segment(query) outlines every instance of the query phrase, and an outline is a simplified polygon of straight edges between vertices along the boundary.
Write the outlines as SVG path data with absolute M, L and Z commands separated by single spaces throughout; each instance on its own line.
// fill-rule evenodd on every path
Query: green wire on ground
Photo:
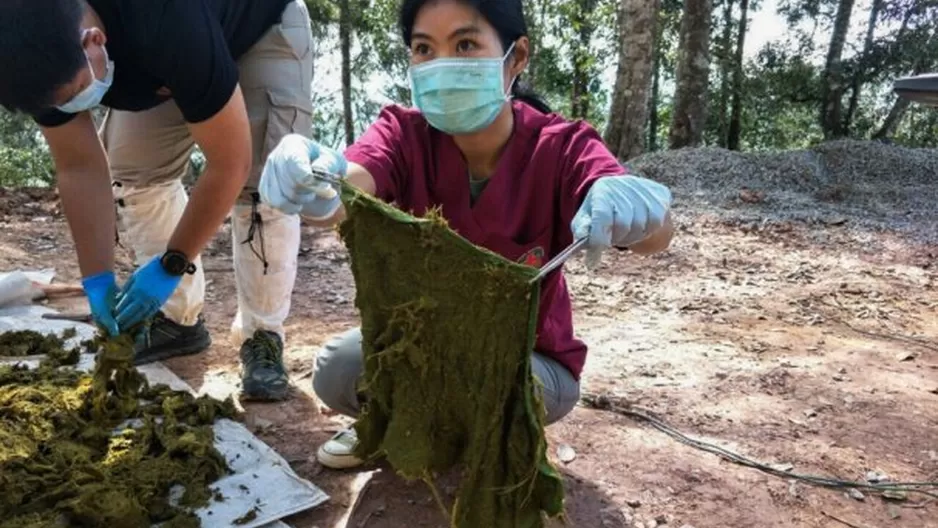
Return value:
M 600 410 L 605 410 L 646 423 L 684 444 L 697 449 L 714 454 L 734 463 L 755 469 L 774 476 L 801 481 L 815 486 L 838 489 L 856 488 L 878 493 L 889 499 L 902 499 L 906 493 L 920 494 L 938 500 L 938 482 L 887 482 L 877 483 L 854 481 L 789 472 L 750 459 L 713 444 L 694 439 L 682 433 L 649 413 L 632 408 L 629 404 L 620 403 L 608 396 L 592 394 L 585 394 L 580 400 L 589 407 Z

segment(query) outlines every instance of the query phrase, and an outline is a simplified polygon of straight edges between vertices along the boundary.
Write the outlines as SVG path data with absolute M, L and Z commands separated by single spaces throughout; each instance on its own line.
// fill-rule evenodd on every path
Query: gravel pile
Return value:
M 764 221 L 821 221 L 835 217 L 847 217 L 852 226 L 865 229 L 896 230 L 923 242 L 938 243 L 938 149 L 915 149 L 869 141 L 844 140 L 824 143 L 808 150 L 774 152 L 742 153 L 716 148 L 683 149 L 646 154 L 630 162 L 633 170 L 672 186 L 678 206 L 727 217 L 758 218 Z

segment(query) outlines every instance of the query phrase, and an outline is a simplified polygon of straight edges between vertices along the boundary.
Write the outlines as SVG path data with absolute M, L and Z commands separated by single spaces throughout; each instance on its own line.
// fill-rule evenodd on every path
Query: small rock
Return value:
M 901 517 L 901 513 L 898 507 L 891 505 L 888 509 L 887 511 L 890 518 L 890 519 L 895 520 L 900 518 Z
M 780 464 L 775 464 L 771 466 L 771 467 L 777 471 L 788 472 L 792 470 L 793 469 L 793 465 L 789 463 L 778 463 Z
M 845 377 L 839 374 L 835 375 L 831 378 L 835 381 L 842 382 L 845 380 Z
M 869 483 L 874 483 L 885 482 L 889 479 L 885 474 L 875 471 L 870 471 L 866 473 L 865 478 Z
M 904 501 L 908 499 L 908 495 L 905 491 L 901 490 L 887 489 L 882 492 L 883 498 L 898 501 Z
M 640 500 L 636 499 L 630 499 L 626 501 L 627 505 L 632 508 L 639 508 L 642 504 Z
M 577 457 L 575 450 L 569 445 L 564 444 L 557 447 L 557 454 L 560 461 L 566 464 L 573 461 Z
M 655 521 L 660 525 L 664 525 L 668 523 L 667 515 L 661 514 L 657 516 L 656 515 Z
M 913 360 L 916 358 L 915 354 L 911 352 L 900 352 L 900 353 L 896 355 L 896 359 L 901 362 Z
M 818 416 L 816 410 L 812 409 L 807 409 L 803 411 L 804 416 L 808 418 L 814 417 Z
M 850 488 L 845 495 L 849 498 L 859 501 L 864 501 L 865 497 L 860 491 L 855 488 Z
M 766 198 L 766 194 L 764 191 L 749 189 L 745 187 L 742 187 L 739 192 L 739 197 L 743 202 L 750 203 L 760 203 L 764 202 Z

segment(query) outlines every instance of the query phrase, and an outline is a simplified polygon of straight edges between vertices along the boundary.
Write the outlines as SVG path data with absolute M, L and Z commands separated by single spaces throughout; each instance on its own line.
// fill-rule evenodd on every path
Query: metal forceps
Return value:
M 337 175 L 316 166 L 311 166 L 312 177 L 319 182 L 324 182 L 330 185 L 330 189 L 323 191 L 317 191 L 317 193 L 321 198 L 328 199 L 332 199 L 341 192 L 341 178 Z M 303 186 L 309 188 L 312 186 Z
M 540 268 L 537 274 L 530 281 L 530 283 L 535 283 L 541 280 L 548 274 L 561 265 L 580 249 L 585 246 L 589 238 L 587 235 L 576 240 L 570 245 Z

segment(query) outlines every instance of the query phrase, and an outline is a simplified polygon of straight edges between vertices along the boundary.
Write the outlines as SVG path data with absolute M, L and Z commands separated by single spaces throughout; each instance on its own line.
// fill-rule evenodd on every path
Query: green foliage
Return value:
M 820 99 L 820 68 L 806 61 L 804 57 L 790 50 L 772 45 L 766 45 L 744 69 L 743 102 L 741 121 L 742 135 L 742 148 L 746 150 L 804 148 L 814 144 L 822 139 L 823 135 L 818 122 L 816 109 Z
M 54 171 L 52 162 L 38 129 L 31 119 L 21 114 L 12 114 L 0 108 L 0 186 L 7 187 L 32 186 L 46 186 L 54 183 Z
M 338 21 L 339 15 L 339 9 L 336 3 L 330 0 L 305 0 L 314 32 L 320 31 L 327 25 Z
M 381 95 L 394 102 L 407 105 L 411 100 L 407 74 L 410 62 L 409 50 L 404 45 L 398 22 L 399 0 L 371 0 L 366 8 L 361 11 L 356 36 L 363 50 L 368 50 L 362 56 L 362 63 L 354 70 L 358 77 L 364 79 L 361 72 L 366 71 L 381 75 L 388 81 Z
M 907 113 L 904 125 L 899 127 L 893 139 L 898 143 L 912 147 L 926 147 L 935 148 L 938 135 L 938 110 L 931 108 L 926 108 L 917 106 L 910 109 Z
M 5 145 L 0 145 L 0 186 L 5 187 L 36 186 L 48 186 L 54 182 L 54 172 L 51 158 L 46 151 L 37 148 L 35 149 L 9 147 Z
M 743 149 L 799 148 L 819 140 L 818 118 L 822 83 L 821 74 L 830 31 L 839 0 L 781 0 L 774 6 L 789 28 L 785 38 L 765 45 L 756 55 L 745 62 L 741 127 Z M 336 149 L 344 146 L 341 91 L 331 88 L 341 78 L 337 60 L 340 9 L 348 5 L 352 39 L 352 102 L 355 134 L 360 136 L 388 101 L 408 105 L 412 99 L 408 82 L 409 52 L 404 45 L 397 20 L 400 0 L 307 0 L 318 54 L 314 80 L 315 136 Z M 612 97 L 612 79 L 620 46 L 617 23 L 620 0 L 523 0 L 533 54 L 522 80 L 530 84 L 555 111 L 570 118 L 583 117 L 601 131 L 605 127 Z M 938 0 L 883 0 L 870 47 L 863 48 L 869 2 L 857 3 L 843 58 L 844 77 L 849 85 L 844 94 L 844 108 L 850 108 L 844 124 L 851 137 L 868 138 L 880 129 L 897 100 L 890 87 L 897 77 L 938 69 Z M 45 143 L 31 118 L 0 111 L 0 186 L 48 185 L 54 182 L 54 168 Z M 719 110 L 730 89 L 722 76 L 735 54 L 741 0 L 715 0 L 712 31 L 711 106 L 704 140 L 714 145 L 725 131 L 728 119 Z M 657 145 L 664 145 L 669 127 L 683 0 L 660 0 L 658 52 L 659 92 L 655 108 Z M 899 120 L 892 138 L 899 143 L 935 146 L 938 142 L 933 116 L 938 111 L 912 104 Z M 194 181 L 205 166 L 198 150 L 193 156 L 187 178 Z M 750 19 L 760 14 L 759 0 L 749 2 Z M 728 19 L 724 10 L 725 2 L 733 5 Z M 855 102 L 853 86 L 859 86 Z

